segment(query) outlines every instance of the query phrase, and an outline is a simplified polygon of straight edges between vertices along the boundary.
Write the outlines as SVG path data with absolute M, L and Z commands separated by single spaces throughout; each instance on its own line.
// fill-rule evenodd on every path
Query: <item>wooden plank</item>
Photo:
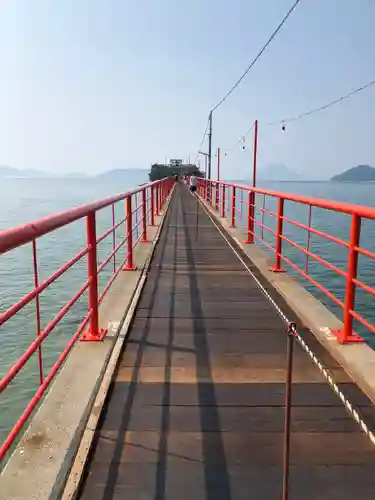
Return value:
M 121 358 L 102 420 L 80 498 L 94 500 L 119 498 L 230 500 L 280 498 L 283 433 L 286 329 L 280 318 L 201 209 L 199 213 L 198 240 L 195 231 L 195 200 L 181 185 L 174 196 L 167 223 L 156 251 L 126 347 Z M 375 450 L 343 408 L 338 399 L 300 348 L 296 345 L 292 408 L 291 500 L 332 500 L 373 499 L 375 488 Z M 375 426 L 375 412 L 370 402 L 308 331 L 304 331 L 305 340 L 333 374 L 342 389 L 359 408 L 371 426 Z

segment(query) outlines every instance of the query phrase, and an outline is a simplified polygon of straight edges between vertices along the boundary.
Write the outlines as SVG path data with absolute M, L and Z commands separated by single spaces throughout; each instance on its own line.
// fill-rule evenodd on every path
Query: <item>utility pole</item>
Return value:
M 258 136 L 258 120 L 255 120 L 254 127 L 254 137 L 253 158 L 253 181 L 252 183 L 253 187 L 256 187 L 257 175 L 257 156 Z
M 208 135 L 209 139 L 209 143 L 208 162 L 208 179 L 211 179 L 211 167 L 212 147 L 212 112 L 211 110 L 209 117 L 209 133 Z
M 220 148 L 218 148 L 217 151 L 217 181 L 220 181 Z

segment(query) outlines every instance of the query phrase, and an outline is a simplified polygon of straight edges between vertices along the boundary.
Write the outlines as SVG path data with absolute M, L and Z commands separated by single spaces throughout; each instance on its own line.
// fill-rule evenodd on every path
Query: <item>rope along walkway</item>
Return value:
M 283 320 L 202 208 L 198 206 L 198 231 L 196 231 L 196 201 L 184 186 L 177 186 L 128 339 L 113 382 L 81 491 L 81 499 L 129 499 L 260 500 L 279 499 L 281 495 L 285 381 L 286 327 Z M 375 488 L 375 449 L 302 348 L 296 343 L 294 358 L 291 450 L 290 499 L 372 499 Z M 375 422 L 372 405 L 309 332 L 298 327 L 304 342 L 330 374 L 347 399 L 358 409 L 371 429 Z M 295 319 L 286 305 L 276 300 L 288 318 Z

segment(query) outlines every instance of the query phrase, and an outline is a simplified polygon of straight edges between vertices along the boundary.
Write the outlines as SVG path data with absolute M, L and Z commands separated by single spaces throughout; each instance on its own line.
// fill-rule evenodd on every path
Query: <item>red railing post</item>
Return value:
M 220 148 L 218 148 L 217 153 L 217 181 L 220 181 Z
M 254 136 L 253 157 L 253 187 L 256 187 L 257 175 L 257 154 L 258 134 L 258 120 L 255 120 L 254 125 Z
M 253 191 L 249 191 L 248 198 L 248 234 L 247 239 L 244 243 L 253 244 L 254 242 L 254 231 L 255 223 L 254 225 L 255 219 L 254 221 L 255 207 L 255 194 Z
M 222 192 L 221 209 L 221 217 L 225 218 L 225 186 L 223 183 L 222 188 Z
M 241 187 L 240 192 L 240 215 L 241 225 L 243 221 L 243 190 Z
M 235 219 L 236 201 L 236 189 L 234 185 L 232 188 L 232 198 L 231 223 L 231 227 L 234 228 L 236 224 L 235 223 Z
M 262 208 L 261 225 L 261 236 L 262 242 L 264 239 L 264 218 L 265 210 L 266 196 L 264 193 L 263 198 Z
M 310 251 L 311 233 L 310 228 L 311 230 L 312 212 L 312 207 L 313 206 L 309 205 L 308 225 L 307 238 L 307 242 L 306 249 L 308 253 Z M 306 253 L 305 271 L 307 275 L 308 274 L 309 268 L 309 255 Z
M 278 200 L 277 228 L 276 231 L 276 247 L 275 262 L 275 266 L 270 269 L 274 272 L 282 272 L 286 271 L 281 267 L 282 243 L 283 225 L 284 200 L 281 196 Z
M 139 226 L 138 221 L 139 216 L 138 211 L 138 191 L 134 196 L 134 203 L 135 207 L 134 209 L 135 223 L 136 233 L 136 237 L 138 237 Z
M 128 195 L 126 198 L 126 226 L 127 252 L 126 263 L 123 267 L 123 270 L 135 270 L 133 263 L 133 234 L 132 211 L 132 196 Z
M 145 187 L 142 191 L 142 236 L 141 241 L 144 242 L 148 242 L 147 235 L 147 211 L 146 202 L 147 204 L 146 197 L 146 189 Z
M 361 220 L 360 216 L 353 214 L 352 216 L 349 247 L 348 252 L 348 264 L 346 286 L 346 291 L 344 309 L 344 329 L 341 331 L 336 331 L 334 332 L 342 343 L 357 341 L 361 342 L 363 339 L 353 332 L 353 317 L 351 313 L 355 307 L 355 298 L 356 286 L 354 281 L 357 277 L 358 259 L 358 253 L 357 249 L 359 246 L 360 238 Z
M 36 241 L 33 237 L 32 244 L 33 257 L 34 275 L 34 285 L 37 289 L 39 285 L 38 268 L 37 254 L 36 245 Z M 40 306 L 39 293 L 35 296 L 36 314 L 36 318 L 37 336 L 40 337 L 41 333 Z M 39 379 L 40 385 L 42 384 L 44 379 L 43 374 L 43 364 L 42 349 L 41 344 L 38 348 L 38 359 L 39 375 Z
M 151 185 L 150 204 L 150 224 L 153 228 L 155 225 L 155 212 L 154 193 L 154 185 Z
M 159 181 L 155 186 L 155 203 L 156 207 L 155 208 L 156 212 L 156 216 L 159 216 L 160 214 L 159 197 L 159 193 L 160 185 Z
M 88 279 L 89 283 L 88 290 L 88 301 L 89 313 L 91 314 L 88 328 L 84 333 L 81 340 L 86 341 L 101 341 L 107 332 L 107 330 L 99 327 L 98 287 L 97 255 L 96 226 L 96 215 L 95 210 L 87 214 L 86 221 L 87 242 L 88 252 Z
M 219 190 L 220 186 L 218 182 L 216 183 L 215 196 L 216 200 L 215 205 L 216 210 L 219 211 Z
M 113 254 L 113 273 L 117 272 L 116 271 L 116 255 L 115 251 L 116 245 L 116 231 L 117 230 L 113 229 L 112 236 L 112 249 L 114 253 Z M 112 227 L 114 228 L 116 224 L 115 209 L 115 204 L 112 204 L 111 209 L 112 207 Z

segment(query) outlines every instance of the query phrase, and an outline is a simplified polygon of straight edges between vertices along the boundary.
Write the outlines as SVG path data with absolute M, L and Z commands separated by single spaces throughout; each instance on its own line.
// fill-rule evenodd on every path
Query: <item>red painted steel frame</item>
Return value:
M 246 243 L 253 243 L 257 240 L 275 255 L 275 260 L 271 270 L 275 272 L 283 272 L 282 263 L 286 264 L 332 300 L 343 309 L 343 330 L 332 331 L 342 343 L 363 342 L 362 338 L 353 330 L 353 317 L 373 333 L 375 333 L 375 325 L 368 321 L 356 311 L 356 287 L 360 288 L 365 292 L 375 296 L 375 288 L 358 280 L 358 254 L 363 255 L 375 261 L 375 253 L 360 246 L 360 231 L 362 219 L 375 220 L 375 209 L 369 207 L 296 195 L 225 182 L 219 182 L 207 180 L 198 180 L 201 185 L 200 194 L 210 192 L 214 184 L 219 189 L 231 191 L 232 195 L 229 201 L 229 217 L 232 227 L 243 226 L 243 221 L 236 218 L 236 214 L 242 214 L 242 204 L 248 204 L 246 232 L 247 236 Z M 348 242 L 312 226 L 312 207 L 319 208 L 351 216 L 351 228 Z M 343 270 L 311 251 L 311 235 L 319 236 L 348 250 L 347 264 L 347 269 Z M 346 279 L 344 302 L 338 298 L 322 284 L 312 277 L 309 271 L 309 258 Z M 308 212 L 308 220 L 307 224 L 289 218 L 284 215 L 285 202 L 292 202 L 307 206 Z M 283 228 L 285 222 L 307 231 L 306 248 L 285 235 Z M 283 241 L 296 251 L 305 255 L 305 270 L 301 269 L 291 258 L 286 257 L 283 251 Z M 278 205 L 277 213 L 266 208 L 266 198 L 271 198 L 277 201 Z M 254 169 L 253 178 L 255 184 L 256 168 L 256 155 L 257 123 L 256 125 L 253 165 Z M 264 213 L 275 220 L 274 227 L 270 227 L 264 224 Z M 264 231 L 268 234 L 273 234 L 275 238 L 274 246 L 264 239 Z M 257 218 L 256 195 L 262 195 L 262 203 L 258 208 L 258 221 Z M 212 200 L 206 194 L 205 199 L 218 210 L 217 204 L 213 205 Z M 247 202 L 242 200 L 242 193 L 247 193 Z M 221 205 L 221 216 L 224 212 L 224 204 Z M 256 227 L 260 227 L 260 236 L 256 231 Z M 235 205 L 241 202 L 241 210 Z
M 35 298 L 36 310 L 36 337 L 22 355 L 11 367 L 8 372 L 0 381 L 0 394 L 5 390 L 33 355 L 37 353 L 39 372 L 39 387 L 6 439 L 0 448 L 0 462 L 4 458 L 53 380 L 72 348 L 79 339 L 89 341 L 101 341 L 107 331 L 99 327 L 99 305 L 119 272 L 123 269 L 123 265 L 116 267 L 116 253 L 126 242 L 127 248 L 126 269 L 134 269 L 133 260 L 134 245 L 133 238 L 132 200 L 141 194 L 141 206 L 136 209 L 141 211 L 142 215 L 138 225 L 142 223 L 142 233 L 137 241 L 147 241 L 147 224 L 149 219 L 151 225 L 155 225 L 155 216 L 159 214 L 174 185 L 173 179 L 169 179 L 146 184 L 137 189 L 68 210 L 22 226 L 0 232 L 0 256 L 18 247 L 31 243 L 32 249 L 34 280 L 34 288 L 5 311 L 0 313 L 0 327 L 13 317 Z M 87 246 L 43 282 L 39 282 L 37 259 L 37 239 L 51 232 L 81 219 L 86 219 Z M 41 325 L 41 308 L 39 300 L 40 294 L 86 255 L 88 256 L 88 278 L 78 291 L 60 310 L 52 321 L 42 330 Z M 53 366 L 47 374 L 43 372 L 42 343 L 72 307 L 87 290 L 88 292 L 88 312 L 77 330 L 71 338 Z M 97 211 L 111 206 L 111 220 L 112 226 L 99 237 L 97 237 Z M 113 258 L 113 274 L 99 297 L 98 295 L 98 275 Z M 98 267 L 97 245 L 106 238 L 112 235 L 112 250 Z M 126 205 L 126 217 L 116 223 L 115 216 L 115 203 L 125 201 Z M 116 246 L 116 230 L 125 223 L 126 233 L 124 239 Z

